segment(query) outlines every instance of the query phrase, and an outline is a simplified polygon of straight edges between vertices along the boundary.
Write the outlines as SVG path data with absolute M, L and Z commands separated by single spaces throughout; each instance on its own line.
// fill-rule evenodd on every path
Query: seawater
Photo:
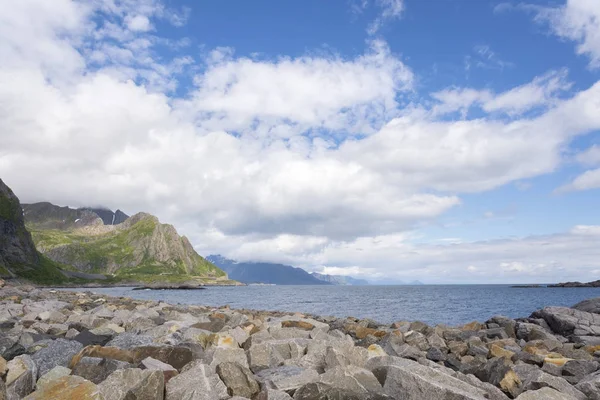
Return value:
M 401 320 L 415 321 L 419 320 L 433 325 L 438 324 L 459 325 L 476 320 L 482 322 L 495 315 L 504 315 L 512 318 L 527 317 L 535 310 L 548 306 L 571 306 L 584 299 L 600 296 L 600 288 L 513 288 L 507 285 L 433 285 L 411 286 L 281 286 L 209 287 L 204 290 L 188 290 L 134 291 L 130 288 L 120 287 L 90 289 L 94 292 L 115 296 L 123 296 L 147 300 L 160 300 L 173 304 L 189 304 L 213 306 L 228 305 L 233 308 L 298 312 L 345 317 L 370 318 L 383 324 Z

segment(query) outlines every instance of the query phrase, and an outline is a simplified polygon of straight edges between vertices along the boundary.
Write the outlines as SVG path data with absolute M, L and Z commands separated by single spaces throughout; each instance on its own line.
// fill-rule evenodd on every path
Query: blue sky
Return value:
M 0 175 L 25 202 L 44 201 L 73 206 L 102 205 L 132 213 L 147 210 L 188 236 L 200 254 L 220 253 L 239 260 L 284 262 L 314 271 L 363 277 L 379 283 L 419 279 L 428 283 L 533 282 L 600 279 L 600 213 L 597 206 L 600 192 L 600 81 L 600 3 L 594 0 L 471 1 L 367 0 L 275 2 L 126 0 L 68 1 L 29 0 L 7 5 L 0 24 L 0 116 Z

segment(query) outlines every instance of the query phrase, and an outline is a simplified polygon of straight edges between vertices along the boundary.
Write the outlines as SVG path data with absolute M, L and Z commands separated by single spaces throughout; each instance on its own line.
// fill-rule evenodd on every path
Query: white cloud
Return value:
M 557 192 L 580 191 L 584 190 L 588 190 L 600 188 L 600 168 L 596 169 L 588 170 L 575 178 L 572 182 L 557 189 Z
M 504 93 L 456 88 L 435 94 L 439 104 L 432 109 L 416 102 L 405 106 L 414 96 L 414 73 L 381 41 L 370 41 L 363 55 L 347 58 L 334 53 L 295 57 L 261 58 L 237 57 L 232 49 L 214 49 L 198 61 L 185 54 L 163 61 L 153 50 L 166 40 L 128 25 L 127 16 L 144 15 L 153 27 L 157 19 L 171 18 L 160 2 L 147 0 L 82 3 L 56 0 L 50 8 L 44 0 L 26 0 L 0 15 L 0 175 L 25 202 L 44 201 L 77 206 L 99 204 L 132 212 L 148 211 L 177 226 L 204 253 L 216 251 L 241 259 L 264 259 L 313 268 L 349 268 L 407 281 L 412 279 L 457 281 L 468 266 L 476 266 L 478 279 L 491 279 L 504 262 L 528 264 L 541 280 L 553 267 L 558 275 L 580 261 L 584 267 L 595 265 L 569 233 L 547 239 L 568 250 L 564 255 L 534 251 L 541 238 L 489 243 L 454 243 L 444 246 L 412 246 L 409 231 L 459 205 L 463 194 L 481 192 L 551 172 L 561 164 L 564 149 L 574 137 L 600 128 L 600 83 L 565 99 L 566 79 L 562 72 L 551 73 Z M 185 97 L 175 96 L 178 74 L 188 69 L 196 71 L 195 85 Z M 485 117 L 452 121 L 442 114 L 477 104 Z M 32 15 L 33 23 L 22 23 L 25 15 Z M 519 274 L 509 266 L 505 274 Z
M 405 8 L 404 0 L 375 0 L 375 2 L 380 9 L 380 15 L 373 21 L 369 25 L 366 32 L 370 35 L 375 35 L 382 27 L 388 21 L 400 18 Z M 363 10 L 365 4 L 363 1 Z
M 132 17 L 126 17 L 125 21 L 129 29 L 133 31 L 138 31 L 145 32 L 151 30 L 152 26 L 147 16 L 141 15 L 137 15 Z
M 552 8 L 548 7 L 530 6 L 526 8 L 535 12 L 537 21 L 543 23 L 547 23 L 554 34 L 565 39 L 571 40 L 577 43 L 576 54 L 585 55 L 590 58 L 590 67 L 595 68 L 600 67 L 600 3 L 596 0 L 567 0 L 564 5 Z
M 551 71 L 543 75 L 534 78 L 532 82 L 522 85 L 501 93 L 496 94 L 489 90 L 478 90 L 470 88 L 452 88 L 433 93 L 432 97 L 441 103 L 435 106 L 433 110 L 434 114 L 441 114 L 458 111 L 465 118 L 469 109 L 474 106 L 478 106 L 484 111 L 488 113 L 498 112 L 505 113 L 511 116 L 516 116 L 537 107 L 547 108 L 557 104 L 558 95 L 562 94 L 572 87 L 572 83 L 567 81 L 567 69 L 557 71 Z

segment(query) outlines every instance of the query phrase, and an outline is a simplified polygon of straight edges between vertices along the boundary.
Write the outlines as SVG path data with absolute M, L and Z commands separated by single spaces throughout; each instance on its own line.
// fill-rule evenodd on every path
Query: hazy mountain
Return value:
M 203 282 L 228 279 L 224 272 L 197 254 L 186 237 L 180 237 L 173 226 L 160 223 L 156 217 L 145 213 L 139 213 L 116 225 L 105 225 L 103 219 L 91 209 L 71 209 L 67 207 L 60 207 L 47 203 L 37 203 L 24 206 L 25 222 L 39 251 L 54 261 L 71 266 L 78 272 L 108 275 L 116 280 L 142 281 L 146 282 L 179 281 L 192 281 Z
M 245 283 L 264 283 L 282 285 L 328 285 L 329 283 L 318 279 L 302 269 L 287 265 L 271 263 L 251 262 L 238 262 L 219 255 L 211 255 L 206 258 L 229 274 L 230 279 Z
M 313 272 L 311 275 L 320 280 L 330 283 L 334 285 L 369 285 L 369 281 L 362 279 L 358 279 L 348 276 L 336 275 L 332 275 L 324 274 Z

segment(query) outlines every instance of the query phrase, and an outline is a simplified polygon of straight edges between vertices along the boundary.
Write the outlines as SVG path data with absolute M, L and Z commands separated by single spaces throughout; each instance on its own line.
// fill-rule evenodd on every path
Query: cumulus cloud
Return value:
M 44 0 L 25 0 L 0 16 L 0 175 L 25 202 L 48 201 L 65 206 L 103 205 L 132 212 L 149 211 L 188 235 L 201 253 L 221 252 L 234 258 L 272 260 L 336 273 L 342 268 L 364 275 L 406 277 L 455 281 L 467 270 L 486 280 L 496 269 L 512 279 L 520 274 L 544 278 L 546 272 L 568 270 L 579 257 L 564 258 L 532 250 L 540 240 L 568 242 L 570 252 L 586 251 L 572 240 L 575 232 L 550 238 L 488 243 L 454 243 L 443 246 L 411 246 L 410 233 L 419 224 L 433 220 L 460 204 L 463 193 L 477 193 L 551 172 L 561 164 L 563 150 L 573 138 L 600 128 L 600 83 L 567 98 L 566 72 L 551 72 L 502 94 L 475 89 L 453 88 L 433 95 L 437 103 L 432 107 L 414 102 L 414 73 L 382 40 L 369 40 L 363 54 L 349 59 L 335 53 L 294 57 L 263 58 L 238 56 L 231 48 L 216 48 L 195 59 L 184 51 L 171 59 L 158 58 L 155 47 L 171 43 L 154 30 L 158 19 L 173 22 L 173 13 L 157 1 L 144 0 L 79 2 L 56 0 L 50 8 Z M 453 121 L 446 114 L 476 106 L 480 107 L 486 117 Z M 174 94 L 181 73 L 194 71 L 193 84 L 182 97 Z M 33 15 L 34 23 L 23 23 L 25 15 Z

